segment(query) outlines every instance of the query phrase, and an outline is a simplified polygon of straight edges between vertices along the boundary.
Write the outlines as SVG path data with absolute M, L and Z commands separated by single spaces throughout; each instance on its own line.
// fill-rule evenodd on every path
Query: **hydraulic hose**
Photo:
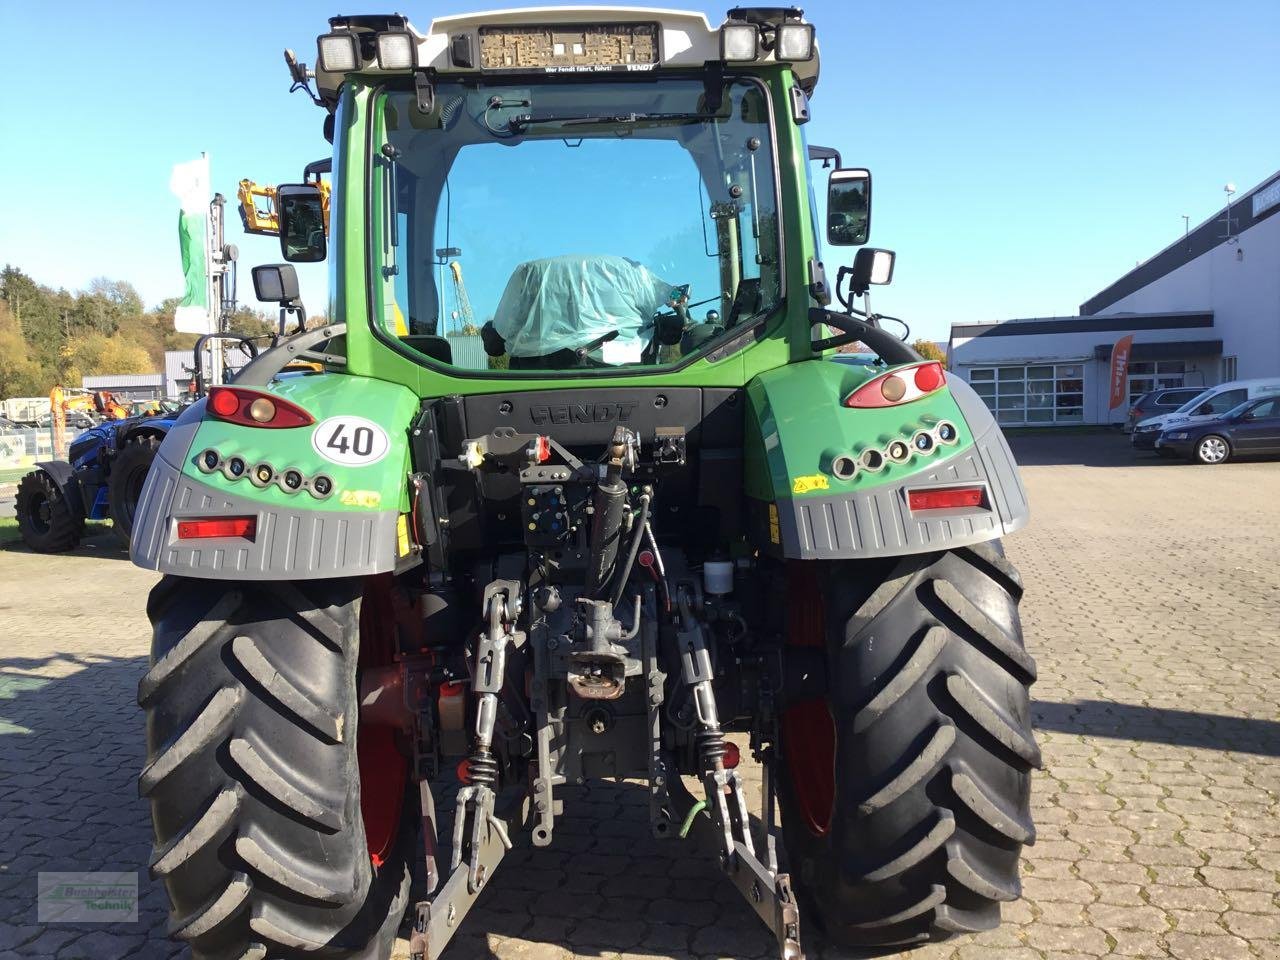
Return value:
M 616 585 L 611 604 L 616 608 L 621 599 L 632 570 L 642 542 L 645 536 L 650 506 L 650 495 L 646 493 L 639 498 L 639 516 L 633 520 L 633 528 L 634 532 L 626 560 L 616 578 Z

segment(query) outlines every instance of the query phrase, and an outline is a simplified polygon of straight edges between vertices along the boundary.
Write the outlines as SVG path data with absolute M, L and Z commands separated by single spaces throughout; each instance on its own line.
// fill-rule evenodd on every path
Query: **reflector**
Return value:
M 913 490 L 908 493 L 909 508 L 914 511 L 973 508 L 985 506 L 985 491 L 983 487 L 956 487 L 925 490 Z
M 177 536 L 178 540 L 221 538 L 241 538 L 253 541 L 256 534 L 256 517 L 231 517 L 229 518 L 215 518 L 179 521 L 177 525 Z

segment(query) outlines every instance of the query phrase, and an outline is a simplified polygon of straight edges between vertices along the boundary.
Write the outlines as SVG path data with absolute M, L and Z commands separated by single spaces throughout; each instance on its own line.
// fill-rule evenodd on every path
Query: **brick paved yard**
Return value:
M 1077 957 L 1280 958 L 1280 464 L 1258 463 L 1205 468 L 1132 458 L 1118 435 L 1018 438 L 1032 499 L 1033 525 L 1006 545 L 1028 584 L 1022 612 L 1029 646 L 1041 665 L 1034 712 L 1046 761 L 1033 795 L 1040 836 L 1024 869 L 1025 900 L 1007 907 L 1005 927 L 912 952 L 915 958 L 1058 958 Z M 0 555 L 0 955 L 70 958 L 167 957 L 179 951 L 164 938 L 164 892 L 143 876 L 139 923 L 98 926 L 36 924 L 35 873 L 39 870 L 135 870 L 149 855 L 149 824 L 134 783 L 142 762 L 142 721 L 133 698 L 148 655 L 143 600 L 150 581 L 102 536 L 71 556 L 37 557 L 9 548 Z M 571 797 L 553 850 L 512 854 L 448 957 L 767 957 L 773 948 L 750 913 L 707 861 L 684 859 L 648 838 L 641 790 L 622 784 Z M 837 956 L 812 934 L 806 938 L 810 957 Z

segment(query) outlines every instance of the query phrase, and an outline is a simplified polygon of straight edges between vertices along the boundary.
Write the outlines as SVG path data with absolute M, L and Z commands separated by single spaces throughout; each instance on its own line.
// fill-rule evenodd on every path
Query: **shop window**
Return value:
M 974 390 L 995 414 L 998 422 L 1003 425 L 1032 425 L 1083 422 L 1083 367 L 1079 364 L 1040 364 L 1036 365 L 1012 365 L 969 369 L 969 381 Z
M 1158 389 L 1175 389 L 1185 386 L 1186 364 L 1184 360 L 1138 362 L 1130 364 L 1128 370 L 1128 390 L 1129 406 L 1133 405 L 1145 394 Z

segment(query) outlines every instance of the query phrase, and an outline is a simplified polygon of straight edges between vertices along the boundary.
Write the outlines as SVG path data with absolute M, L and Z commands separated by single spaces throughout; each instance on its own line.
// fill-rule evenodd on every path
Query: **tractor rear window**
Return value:
M 713 87 L 695 79 L 653 81 L 540 82 L 515 86 L 441 82 L 431 114 L 423 115 L 412 91 L 387 91 L 377 102 L 372 179 L 374 324 L 428 358 L 466 370 L 579 370 L 666 365 L 697 352 L 777 305 L 782 289 L 775 171 L 766 94 L 756 82 L 737 79 Z

